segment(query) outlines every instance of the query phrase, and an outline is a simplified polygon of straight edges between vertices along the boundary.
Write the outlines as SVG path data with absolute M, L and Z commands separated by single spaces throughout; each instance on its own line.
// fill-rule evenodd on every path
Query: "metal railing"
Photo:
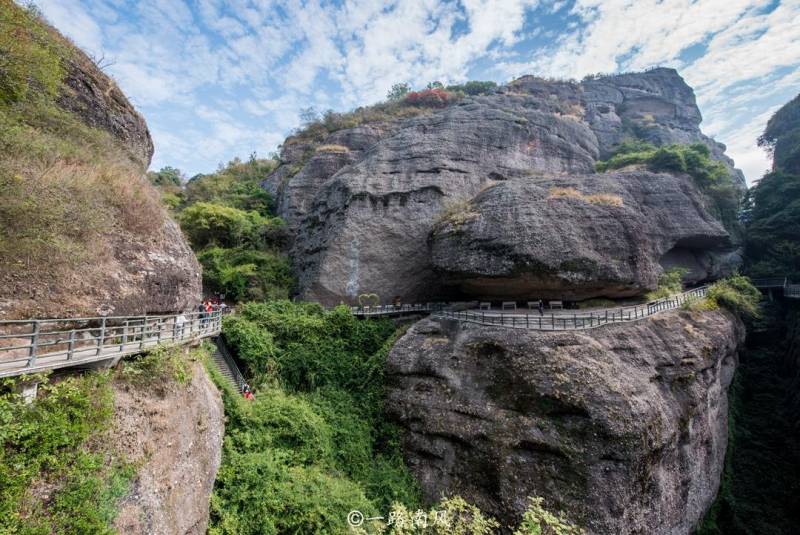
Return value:
M 634 321 L 651 316 L 659 312 L 678 308 L 688 301 L 707 296 L 708 286 L 703 286 L 686 292 L 640 305 L 607 309 L 600 312 L 579 313 L 521 314 L 485 311 L 452 311 L 442 310 L 432 313 L 434 319 L 448 319 L 485 325 L 537 330 L 579 330 L 595 328 L 610 324 Z
M 432 312 L 443 309 L 446 305 L 443 303 L 435 303 L 418 304 L 387 305 L 365 306 L 351 306 L 351 312 L 357 316 L 370 316 L 395 315 Z
M 234 360 L 221 336 L 215 338 L 215 343 L 217 351 L 230 371 L 239 393 L 242 393 L 246 384 L 244 377 Z
M 782 289 L 784 297 L 791 298 L 800 298 L 800 284 L 795 284 L 786 277 L 773 277 L 771 278 L 764 278 L 752 279 L 751 281 L 753 285 L 760 289 L 770 290 L 779 288 Z
M 219 334 L 221 328 L 222 310 L 208 313 L 193 313 L 149 316 L 151 315 L 123 317 L 116 316 L 57 319 L 13 320 L 0 321 L 0 377 L 4 377 L 85 364 L 137 353 L 163 343 L 184 343 Z

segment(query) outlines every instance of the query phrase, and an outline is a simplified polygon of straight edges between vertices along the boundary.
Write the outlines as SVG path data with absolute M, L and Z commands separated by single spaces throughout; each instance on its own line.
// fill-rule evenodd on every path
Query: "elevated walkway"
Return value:
M 88 367 L 142 352 L 161 344 L 189 344 L 204 338 L 218 336 L 221 330 L 222 311 L 207 313 L 198 313 L 150 316 L 66 318 L 0 321 L 0 378 L 70 367 Z

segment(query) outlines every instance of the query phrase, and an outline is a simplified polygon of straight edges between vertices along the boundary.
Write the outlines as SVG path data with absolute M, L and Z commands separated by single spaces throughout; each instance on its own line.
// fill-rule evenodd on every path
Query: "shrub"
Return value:
M 497 84 L 492 81 L 469 81 L 463 84 L 447 86 L 447 91 L 454 93 L 458 93 L 460 92 L 470 96 L 487 95 L 494 93 L 497 88 Z
M 680 267 L 674 267 L 667 270 L 659 276 L 657 290 L 647 293 L 645 298 L 649 301 L 665 298 L 683 291 L 683 277 L 688 273 L 688 269 Z
M 723 307 L 740 316 L 747 318 L 756 318 L 760 316 L 760 307 L 761 293 L 751 282 L 749 278 L 738 274 L 716 282 L 709 288 L 707 299 L 714 305 Z
M 116 514 L 118 500 L 127 490 L 134 469 L 115 453 L 104 447 L 103 433 L 109 429 L 113 412 L 113 396 L 108 373 L 96 373 L 67 379 L 51 385 L 45 378 L 40 384 L 38 398 L 28 405 L 14 392 L 16 381 L 8 379 L 0 381 L 0 519 L 0 532 L 35 534 L 111 533 L 111 524 Z M 47 487 L 47 500 L 33 489 Z
M 647 163 L 649 168 L 654 171 L 663 171 L 686 172 L 687 168 L 682 152 L 670 147 L 660 147 L 649 157 Z
M 143 355 L 136 358 L 126 360 L 123 365 L 121 375 L 122 380 L 139 386 L 144 385 L 152 386 L 156 383 L 174 381 L 180 384 L 185 384 L 191 380 L 191 371 L 183 354 L 183 349 L 177 346 L 160 345 L 148 351 Z
M 178 216 L 181 227 L 191 241 L 193 246 L 200 249 L 210 246 L 233 247 L 243 246 L 256 247 L 265 247 L 271 240 L 272 236 L 280 235 L 285 226 L 281 219 L 265 217 L 254 211 L 246 211 L 228 206 L 203 202 L 199 202 L 181 211 Z
M 225 294 L 226 298 L 238 301 L 250 300 L 283 299 L 288 297 L 288 292 L 295 285 L 289 261 L 285 255 L 269 251 L 262 251 L 245 248 L 228 249 L 217 247 L 210 247 L 198 253 L 198 259 L 202 265 L 204 285 L 207 290 Z
M 456 99 L 454 94 L 442 89 L 427 89 L 420 91 L 413 91 L 404 96 L 404 103 L 408 105 L 435 108 L 443 108 Z
M 519 527 L 514 533 L 514 535 L 582 535 L 586 532 L 568 521 L 563 512 L 556 515 L 546 510 L 542 505 L 543 500 L 539 497 L 529 497 L 529 506 L 523 516 L 522 522 Z

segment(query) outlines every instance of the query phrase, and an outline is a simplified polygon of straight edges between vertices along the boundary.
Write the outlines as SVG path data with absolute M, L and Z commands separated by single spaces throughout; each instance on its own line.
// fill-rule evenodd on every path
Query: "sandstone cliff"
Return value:
M 425 320 L 414 325 L 397 343 L 388 357 L 387 412 L 405 431 L 403 443 L 408 463 L 430 501 L 443 495 L 461 494 L 511 526 L 524 510 L 527 496 L 542 495 L 551 507 L 563 509 L 594 534 L 687 534 L 694 528 L 715 497 L 725 454 L 727 435 L 727 388 L 731 380 L 744 331 L 741 323 L 726 312 L 694 313 L 677 310 L 643 321 L 579 332 L 539 332 Z
M 222 443 L 224 432 L 224 415 L 221 396 L 199 362 L 190 365 L 191 379 L 187 385 L 169 383 L 159 386 L 152 383 L 139 387 L 123 382 L 115 382 L 113 442 L 115 450 L 124 455 L 127 461 L 138 464 L 137 472 L 130 491 L 121 503 L 114 527 L 120 534 L 181 535 L 201 535 L 206 533 L 209 516 L 209 500 L 221 459 Z
M 407 302 L 447 296 L 447 291 L 436 268 L 429 241 L 436 223 L 456 205 L 467 203 L 487 187 L 506 181 L 534 184 L 539 177 L 550 186 L 618 190 L 611 177 L 604 178 L 593 172 L 596 161 L 609 155 L 617 143 L 631 136 L 659 144 L 701 142 L 732 170 L 732 162 L 724 154 L 724 147 L 702 134 L 693 92 L 673 69 L 658 69 L 644 73 L 600 78 L 577 84 L 524 77 L 488 95 L 464 98 L 456 104 L 407 117 L 383 117 L 312 140 L 299 137 L 287 139 L 281 154 L 282 165 L 263 183 L 277 198 L 279 209 L 295 235 L 292 253 L 302 297 L 330 304 L 354 300 L 359 293 L 376 292 L 386 302 L 398 295 Z M 668 197 L 690 202 L 692 207 L 665 207 L 654 228 L 665 222 L 660 245 L 643 262 L 651 266 L 640 279 L 610 282 L 639 292 L 652 287 L 659 264 L 690 263 L 697 281 L 731 260 L 730 240 L 718 230 L 704 243 L 687 241 L 681 232 L 671 235 L 669 230 L 690 225 L 685 215 L 711 223 L 700 195 L 679 176 L 651 178 L 668 182 L 663 187 Z M 559 244 L 550 240 L 559 223 L 551 219 L 575 220 L 572 214 L 552 208 L 547 218 L 528 219 L 526 231 L 542 240 L 542 247 L 556 249 Z M 630 242 L 617 248 L 618 254 L 638 249 L 632 228 L 626 230 Z M 536 276 L 518 262 L 514 267 L 522 281 Z M 580 251 L 575 258 L 564 256 L 560 261 L 581 263 L 586 255 Z M 648 210 L 634 203 L 630 208 L 645 218 Z M 586 287 L 601 287 L 609 280 L 586 281 Z M 596 225 L 600 239 L 607 239 L 611 233 Z M 622 263 L 630 260 L 618 255 L 604 261 Z M 550 281 L 549 289 L 556 291 L 566 287 Z M 519 197 L 514 206 L 524 206 L 529 199 Z M 569 211 L 571 204 L 560 202 L 554 205 Z M 503 243 L 484 243 L 485 248 L 502 247 Z M 435 256 L 458 256 L 440 251 Z
M 96 315 L 99 307 L 120 315 L 166 312 L 189 308 L 199 300 L 201 289 L 200 267 L 178 228 L 161 205 L 158 194 L 143 176 L 154 152 L 147 125 L 119 88 L 87 55 L 39 18 L 8 0 L 1 0 L 3 20 L 15 26 L 24 46 L 8 47 L 6 41 L 0 42 L 0 53 L 10 54 L 17 65 L 29 65 L 32 57 L 43 66 L 37 70 L 1 73 L 4 91 L 0 100 L 0 123 L 4 140 L 0 159 L 0 319 L 41 316 Z M 25 88 L 9 93 L 5 87 Z M 56 87 L 45 90 L 52 81 Z

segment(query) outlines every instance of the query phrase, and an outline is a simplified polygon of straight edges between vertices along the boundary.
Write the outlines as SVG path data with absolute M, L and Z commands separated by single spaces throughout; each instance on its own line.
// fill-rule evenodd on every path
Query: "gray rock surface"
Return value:
M 465 98 L 455 105 L 408 118 L 389 119 L 339 131 L 315 140 L 292 137 L 284 145 L 279 168 L 264 181 L 264 187 L 276 196 L 280 214 L 287 219 L 293 236 L 291 253 L 302 297 L 331 305 L 341 301 L 354 302 L 360 293 L 377 293 L 385 303 L 397 296 L 407 302 L 447 296 L 430 258 L 429 236 L 442 212 L 472 199 L 484 188 L 508 180 L 556 179 L 562 175 L 585 175 L 585 183 L 603 179 L 592 173 L 597 160 L 609 154 L 624 137 L 639 133 L 655 143 L 706 142 L 715 156 L 730 164 L 721 146 L 703 135 L 699 128 L 700 116 L 692 91 L 673 69 L 658 69 L 644 73 L 606 77 L 579 83 L 545 81 L 525 76 L 491 95 Z M 690 257 L 697 278 L 718 260 L 696 251 Z M 317 151 L 319 145 L 343 145 L 345 152 Z M 679 262 L 689 257 L 674 254 L 671 262 Z M 684 209 L 676 206 L 676 219 Z M 734 255 L 727 264 L 736 264 Z M 652 282 L 652 272 L 644 276 Z
M 132 105 L 113 79 L 107 76 L 83 51 L 69 44 L 72 48 L 70 60 L 67 65 L 66 76 L 58 102 L 62 108 L 79 116 L 87 125 L 108 131 L 126 148 L 132 160 L 145 170 L 149 167 L 153 153 L 154 147 L 150 133 L 144 118 Z
M 705 199 L 690 177 L 639 170 L 588 175 L 575 175 L 507 180 L 486 189 L 465 206 L 436 223 L 431 238 L 432 264 L 443 277 L 443 283 L 456 286 L 463 295 L 488 298 L 506 297 L 515 299 L 538 298 L 577 300 L 601 296 L 610 297 L 634 296 L 656 288 L 663 264 L 693 267 L 687 278 L 693 282 L 720 275 L 727 265 L 724 259 L 732 250 L 728 232 L 705 208 Z
M 516 525 L 529 496 L 543 496 L 549 509 L 563 510 L 592 534 L 688 534 L 697 524 L 715 498 L 725 455 L 727 432 L 727 389 L 735 368 L 737 348 L 743 341 L 744 327 L 728 313 L 673 311 L 642 321 L 579 332 L 539 332 L 426 319 L 415 324 L 393 347 L 387 361 L 387 414 L 404 429 L 402 442 L 406 458 L 428 501 L 455 494 L 465 496 L 506 525 Z

